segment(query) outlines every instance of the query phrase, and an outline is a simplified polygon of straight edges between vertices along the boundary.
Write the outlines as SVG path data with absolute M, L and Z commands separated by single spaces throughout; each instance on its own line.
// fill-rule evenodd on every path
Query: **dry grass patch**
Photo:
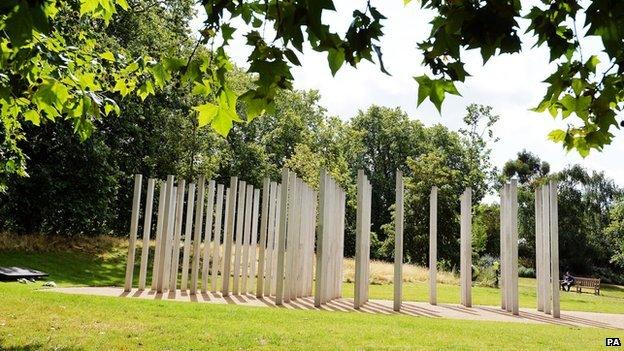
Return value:
M 104 254 L 115 250 L 122 249 L 127 250 L 128 244 L 128 240 L 124 238 L 102 235 L 89 237 L 83 236 L 71 236 L 49 235 L 36 234 L 20 235 L 5 232 L 0 234 L 0 252 L 23 252 L 27 253 L 64 252 L 76 252 L 88 254 Z
M 389 284 L 393 283 L 394 269 L 393 263 L 373 260 L 371 262 L 370 280 L 371 284 L 376 285 Z M 403 264 L 403 282 L 423 282 L 428 281 L 428 268 L 409 264 Z M 354 282 L 355 275 L 354 271 L 355 263 L 354 259 L 350 258 L 346 258 L 344 261 L 344 273 L 343 277 L 345 282 Z M 442 271 L 438 270 L 436 282 L 446 284 L 459 284 L 459 280 L 450 272 Z

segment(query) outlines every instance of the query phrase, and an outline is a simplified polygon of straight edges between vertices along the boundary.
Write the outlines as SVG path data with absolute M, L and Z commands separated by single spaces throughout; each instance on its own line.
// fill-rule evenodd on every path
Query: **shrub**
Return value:
M 529 267 L 519 266 L 518 269 L 518 273 L 519 277 L 530 278 L 535 278 L 536 276 L 535 271 L 534 269 Z

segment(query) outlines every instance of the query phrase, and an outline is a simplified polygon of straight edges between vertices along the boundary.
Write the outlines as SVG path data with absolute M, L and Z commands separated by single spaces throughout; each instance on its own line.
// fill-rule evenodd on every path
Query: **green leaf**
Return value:
M 564 142 L 567 134 L 565 131 L 559 129 L 551 131 L 548 135 L 548 138 L 553 141 L 556 142 Z
M 585 85 L 585 82 L 582 80 L 578 78 L 574 78 L 571 85 L 573 90 L 577 96 L 581 94 Z
M 572 113 L 574 113 L 581 118 L 586 121 L 589 116 L 589 107 L 591 103 L 591 97 L 585 96 L 575 97 L 567 93 L 559 102 L 562 107 L 562 114 L 564 118 L 568 117 Z
M 219 134 L 224 137 L 228 135 L 229 132 L 233 126 L 233 121 L 237 118 L 236 114 L 231 112 L 231 111 L 220 108 L 218 113 L 213 120 L 211 124 L 212 128 Z
M 290 49 L 286 49 L 285 51 L 284 49 L 284 54 L 289 61 L 295 65 L 300 66 L 301 64 L 298 58 L 294 52 Z
M 2 22 L 4 22 L 3 30 L 7 33 L 14 47 L 19 47 L 24 45 L 33 38 L 33 20 L 29 9 L 29 5 L 23 0 L 18 2 L 14 8 Z
M 113 53 L 109 51 L 107 51 L 101 54 L 100 53 L 100 57 L 106 60 L 113 62 L 115 62 L 115 58 Z
M 119 5 L 122 9 L 127 10 L 129 9 L 129 6 L 126 0 L 116 0 L 118 7 Z
M 414 77 L 414 78 L 417 82 L 419 86 L 418 95 L 418 100 L 417 105 L 419 106 L 430 94 L 431 90 L 430 86 L 431 82 L 430 78 L 425 75 L 421 75 L 423 76 Z
M 128 95 L 133 89 L 132 90 L 132 85 L 129 81 L 127 82 L 125 78 L 121 78 L 116 80 L 116 83 L 113 89 L 114 92 L 118 92 L 124 97 Z
M 40 116 L 38 112 L 34 110 L 29 110 L 25 112 L 24 113 L 24 119 L 33 123 L 34 125 L 39 126 L 40 124 Z
M 594 72 L 595 72 L 597 66 L 600 62 L 599 58 L 595 55 L 593 55 L 586 61 L 585 66 L 589 71 Z
M 231 90 L 227 88 L 224 88 L 219 95 L 218 99 L 219 105 L 220 107 L 233 112 L 236 113 L 236 107 L 237 97 L 235 93 Z M 241 121 L 240 118 L 239 121 Z
M 419 86 L 418 99 L 418 106 L 428 97 L 441 114 L 441 107 L 447 93 L 449 94 L 461 96 L 461 95 L 457 90 L 453 82 L 446 79 L 438 79 L 432 80 L 425 75 L 417 77 L 414 77 Z
M 47 117 L 51 119 L 59 115 L 59 111 L 62 111 L 65 103 L 69 97 L 69 93 L 66 86 L 56 81 L 52 81 L 41 85 L 37 91 L 32 97 L 32 101 L 37 107 L 38 111 L 42 111 L 46 113 Z
M 198 112 L 198 122 L 200 127 L 210 124 L 213 129 L 219 134 L 226 137 L 233 125 L 233 121 L 242 122 L 242 121 L 236 112 L 236 106 L 237 96 L 233 91 L 227 88 L 223 88 L 218 97 L 218 105 L 208 103 L 192 108 Z
M 267 104 L 265 100 L 256 98 L 251 98 L 249 99 L 245 99 L 245 110 L 248 123 L 249 122 L 258 117 L 264 114 L 267 108 Z
M 344 50 L 341 48 L 337 50 L 335 49 L 329 49 L 328 56 L 328 60 L 331 72 L 334 77 L 336 73 L 340 68 L 343 64 L 345 59 L 345 55 Z
M 100 1 L 98 0 L 80 0 L 80 14 L 82 15 L 90 13 L 95 12 L 99 5 L 100 5 Z
M 580 155 L 580 156 L 584 158 L 588 156 L 590 153 L 590 149 L 585 139 L 581 137 L 574 139 L 574 147 Z
M 219 112 L 220 107 L 214 104 L 210 103 L 205 103 L 207 104 L 200 105 L 192 108 L 198 112 L 198 122 L 200 128 L 211 123 Z
M 223 39 L 226 43 L 233 38 L 233 33 L 234 33 L 236 29 L 230 26 L 229 24 L 225 23 L 221 25 L 221 32 Z
M 111 112 L 115 112 L 115 114 L 119 115 L 120 113 L 120 109 L 116 102 L 114 100 L 110 99 L 107 98 L 104 107 L 104 112 L 107 117 Z
M 192 93 L 196 95 L 209 96 L 212 91 L 212 90 L 209 79 L 204 78 L 201 83 L 199 82 L 194 82 L 194 86 L 192 90 Z
M 143 102 L 149 95 L 153 95 L 155 93 L 153 85 L 151 80 L 147 80 L 138 90 L 137 94 L 141 99 Z
M 155 85 L 162 89 L 166 84 L 171 77 L 170 73 L 166 70 L 163 64 L 159 63 L 149 69 L 154 78 Z
M 101 89 L 100 88 L 96 81 L 95 74 L 91 73 L 80 73 L 82 74 L 77 74 L 78 82 L 80 86 L 83 90 L 92 91 L 98 91 Z

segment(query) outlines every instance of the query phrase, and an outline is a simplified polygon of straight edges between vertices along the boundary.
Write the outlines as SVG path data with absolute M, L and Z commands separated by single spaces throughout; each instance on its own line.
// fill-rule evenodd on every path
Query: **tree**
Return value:
M 394 109 L 372 105 L 367 111 L 361 111 L 351 120 L 350 125 L 357 139 L 350 154 L 349 162 L 352 166 L 352 178 L 356 179 L 358 169 L 363 169 L 368 176 L 372 186 L 372 196 L 373 200 L 371 215 L 372 231 L 380 234 L 380 240 L 386 239 L 381 230 L 382 225 L 391 222 L 390 206 L 395 203 L 395 178 L 396 170 L 408 171 L 406 160 L 410 157 L 415 159 L 424 152 L 424 143 L 425 137 L 424 126 L 418 121 L 411 121 L 405 113 L 398 108 Z
M 622 78 L 624 55 L 621 46 L 624 35 L 624 4 L 616 0 L 596 0 L 588 2 L 584 7 L 573 0 L 543 1 L 541 6 L 531 6 L 520 0 L 488 1 L 464 0 L 460 1 L 422 0 L 421 7 L 435 12 L 429 37 L 417 45 L 423 53 L 423 62 L 433 76 L 423 75 L 415 78 L 419 86 L 418 104 L 429 98 L 439 110 L 447 93 L 459 94 L 454 83 L 464 81 L 468 75 L 461 57 L 465 50 L 479 49 L 484 62 L 496 55 L 520 52 L 522 43 L 518 31 L 518 19 L 525 18 L 530 21 L 529 31 L 537 40 L 538 45 L 546 45 L 550 52 L 549 62 L 557 61 L 557 70 L 545 80 L 549 86 L 543 101 L 534 109 L 539 112 L 548 111 L 555 116 L 560 113 L 564 119 L 575 113 L 581 124 L 569 126 L 567 130 L 557 129 L 549 135 L 552 140 L 563 143 L 566 148 L 578 150 L 585 157 L 591 149 L 600 149 L 613 139 L 612 129 L 618 126 L 615 116 L 624 106 L 624 82 Z M 300 64 L 295 51 L 303 52 L 304 43 L 309 44 L 314 50 L 328 53 L 328 65 L 334 74 L 345 62 L 355 67 L 362 60 L 372 61 L 376 55 L 381 70 L 385 73 L 379 41 L 383 35 L 383 14 L 368 1 L 363 9 L 353 11 L 353 20 L 343 36 L 333 31 L 323 20 L 322 12 L 335 10 L 332 0 L 291 2 L 222 1 L 202 0 L 208 16 L 206 30 L 219 30 L 224 38 L 223 49 L 234 28 L 232 26 L 239 18 L 253 27 L 246 35 L 248 45 L 253 49 L 248 58 L 251 72 L 258 74 L 257 86 L 244 95 L 246 100 L 252 102 L 256 110 L 270 102 L 276 89 L 292 86 L 291 66 Z M 582 39 L 594 35 L 602 41 L 604 53 L 609 61 L 605 70 L 599 69 L 598 51 L 581 46 Z M 272 24 L 275 35 L 272 39 L 265 38 L 256 28 Z M 584 17 L 587 30 L 584 34 L 577 30 L 577 20 Z
M 502 171 L 503 175 L 506 179 L 510 179 L 514 177 L 518 178 L 520 184 L 529 184 L 538 179 L 544 177 L 550 173 L 550 166 L 548 162 L 542 160 L 534 154 L 525 150 L 518 153 L 516 159 L 507 161 L 504 166 Z
M 296 52 L 302 53 L 304 44 L 328 55 L 328 65 L 334 74 L 345 62 L 355 67 L 361 61 L 376 58 L 382 71 L 386 72 L 379 43 L 383 35 L 383 14 L 368 1 L 363 9 L 352 12 L 353 20 L 343 36 L 335 32 L 324 21 L 323 12 L 335 10 L 333 0 L 288 2 L 273 0 L 225 1 L 201 0 L 207 17 L 201 32 L 202 37 L 188 55 L 143 56 L 138 57 L 102 50 L 87 31 L 67 32 L 56 23 L 57 17 L 70 16 L 88 27 L 100 27 L 115 20 L 119 11 L 167 10 L 169 5 L 156 1 L 101 0 L 41 1 L 7 0 L 0 5 L 1 74 L 0 105 L 3 110 L 1 176 L 15 173 L 26 176 L 25 158 L 16 141 L 25 139 L 20 127 L 27 121 L 38 124 L 43 120 L 54 121 L 58 117 L 69 118 L 82 138 L 88 137 L 93 130 L 93 121 L 118 110 L 116 101 L 106 95 L 110 92 L 119 92 L 124 96 L 133 92 L 143 98 L 168 85 L 172 78 L 181 78 L 173 84 L 190 86 L 194 94 L 203 99 L 194 104 L 199 126 L 211 125 L 219 134 L 227 135 L 234 122 L 249 121 L 266 112 L 272 112 L 278 90 L 292 88 L 292 66 L 301 64 Z M 520 52 L 521 46 L 517 20 L 523 17 L 530 21 L 529 32 L 551 51 L 550 62 L 557 61 L 557 70 L 545 80 L 548 85 L 547 94 L 535 110 L 565 117 L 575 114 L 581 122 L 549 133 L 551 139 L 586 156 L 591 149 L 600 149 L 612 141 L 612 127 L 618 127 L 616 115 L 624 106 L 623 52 L 620 45 L 624 37 L 624 4 L 617 0 L 594 0 L 582 5 L 572 0 L 543 1 L 542 6 L 534 6 L 526 13 L 522 0 L 487 1 L 465 0 L 458 1 L 422 0 L 421 6 L 436 13 L 429 37 L 417 45 L 423 53 L 423 62 L 432 74 L 417 77 L 419 104 L 428 98 L 440 109 L 446 94 L 459 94 L 454 82 L 463 82 L 468 75 L 461 57 L 465 50 L 479 49 L 485 62 L 494 55 Z M 248 72 L 255 75 L 254 83 L 239 96 L 228 84 L 226 76 L 235 69 L 228 59 L 227 47 L 234 31 L 245 26 L 253 27 L 245 35 L 250 48 Z M 598 53 L 580 45 L 590 35 L 601 39 L 608 62 L 605 69 L 599 66 Z M 198 47 L 210 44 L 210 57 L 194 58 Z M 274 36 L 266 39 L 259 29 L 272 25 Z M 577 20 L 584 17 L 587 30 L 583 33 L 577 30 Z M 237 113 L 237 101 L 244 101 L 245 114 Z
M 614 252 L 610 259 L 610 263 L 614 264 L 617 268 L 624 268 L 624 198 L 620 198 L 611 209 L 610 214 L 610 222 L 607 228 L 605 228 L 605 235 L 608 241 L 612 243 L 611 248 L 612 246 Z
M 473 216 L 473 252 L 475 255 L 482 256 L 488 254 L 493 257 L 498 257 L 500 249 L 500 208 L 499 204 L 479 204 L 475 206 Z
M 109 23 L 118 8 L 112 0 L 97 2 L 72 2 L 8 0 L 0 3 L 0 109 L 3 113 L 0 128 L 0 191 L 5 190 L 7 177 L 13 174 L 26 176 L 26 157 L 18 144 L 27 140 L 22 128 L 25 123 L 37 125 L 63 120 L 70 120 L 76 132 L 83 141 L 92 134 L 95 121 L 105 116 L 119 112 L 118 103 L 104 93 L 118 91 L 126 95 L 136 86 L 141 87 L 142 75 L 149 59 L 131 57 L 121 50 L 117 55 L 100 47 L 90 28 Z M 116 2 L 120 8 L 129 8 L 124 0 Z M 86 14 L 89 18 L 82 18 L 77 13 Z
M 470 174 L 468 176 L 473 185 L 481 185 L 478 187 L 473 187 L 476 197 L 481 198 L 489 188 L 495 180 L 497 171 L 490 162 L 491 146 L 499 140 L 494 134 L 493 128 L 500 118 L 500 116 L 493 113 L 493 108 L 490 106 L 474 104 L 469 104 L 466 108 L 466 114 L 463 119 L 467 128 L 460 128 L 459 132 L 463 136 L 465 144 L 467 148 Z
M 18 145 L 30 159 L 31 165 L 29 178 L 7 177 L 8 190 L 0 196 L 0 214 L 8 220 L 1 224 L 3 228 L 21 232 L 58 233 L 62 234 L 125 232 L 129 216 L 132 191 L 132 175 L 138 173 L 159 178 L 172 174 L 192 178 L 200 174 L 212 175 L 216 170 L 218 162 L 213 149 L 222 139 L 209 129 L 198 129 L 196 116 L 191 112 L 194 101 L 189 89 L 172 85 L 144 98 L 128 95 L 123 98 L 119 92 L 109 96 L 119 102 L 119 117 L 94 119 L 91 137 L 85 140 L 75 133 L 73 122 L 66 120 L 50 123 L 46 119 L 39 127 L 27 122 L 21 127 L 26 140 L 19 140 Z M 190 46 L 188 22 L 192 15 L 193 0 L 170 1 L 167 10 L 149 8 L 141 12 L 125 12 L 105 27 L 87 28 L 74 17 L 57 15 L 56 25 L 72 33 L 79 26 L 98 42 L 102 49 L 114 52 L 127 52 L 134 55 L 184 52 Z M 134 2 L 146 5 L 150 2 Z
M 607 278 L 615 276 L 607 271 L 615 269 L 609 261 L 616 255 L 617 241 L 611 241 L 609 236 L 604 234 L 611 221 L 610 215 L 616 200 L 621 198 L 623 191 L 602 173 L 596 172 L 590 172 L 576 165 L 567 168 L 556 175 L 559 185 L 558 190 L 559 210 L 560 260 L 562 268 L 581 273 L 597 273 Z

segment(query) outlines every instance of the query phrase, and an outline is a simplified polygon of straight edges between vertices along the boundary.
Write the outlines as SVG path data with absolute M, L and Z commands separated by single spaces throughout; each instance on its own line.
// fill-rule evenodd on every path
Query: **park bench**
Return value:
M 574 281 L 573 285 L 578 293 L 582 293 L 582 288 L 590 289 L 594 289 L 594 294 L 599 295 L 600 293 L 600 278 L 573 277 Z M 563 280 L 560 280 L 560 286 L 563 290 Z

